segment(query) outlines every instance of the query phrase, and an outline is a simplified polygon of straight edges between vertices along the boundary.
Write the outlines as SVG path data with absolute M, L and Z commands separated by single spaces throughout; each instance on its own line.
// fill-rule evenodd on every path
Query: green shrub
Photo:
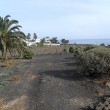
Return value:
M 83 73 L 86 73 L 88 75 L 104 75 L 108 76 L 110 73 L 110 49 L 108 48 L 102 47 L 99 47 L 92 49 L 83 53 L 81 56 L 81 61 L 82 61 L 85 72 Z
M 63 53 L 68 53 L 67 49 L 65 47 L 63 50 Z
M 23 57 L 23 58 L 28 59 L 32 59 L 33 54 L 32 51 L 28 50 L 29 51 L 25 51 Z
M 103 43 L 101 43 L 100 46 L 105 46 L 105 44 Z
M 81 55 L 83 53 L 83 49 L 80 47 L 75 47 L 73 51 L 74 55 L 77 56 Z
M 73 47 L 70 47 L 69 49 L 69 53 L 73 53 Z
M 110 45 L 106 46 L 109 48 L 110 48 Z
M 88 46 L 85 48 L 84 47 L 84 52 L 92 49 L 96 47 L 92 45 L 90 45 Z

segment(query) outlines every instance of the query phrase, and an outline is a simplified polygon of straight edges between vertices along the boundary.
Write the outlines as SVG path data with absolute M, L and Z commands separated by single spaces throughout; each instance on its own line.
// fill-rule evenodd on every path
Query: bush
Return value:
M 109 48 L 110 48 L 110 45 L 106 46 Z
M 64 48 L 63 51 L 63 53 L 68 53 L 67 49 Z
M 103 43 L 101 44 L 99 45 L 101 46 L 105 46 L 105 44 Z
M 92 49 L 83 53 L 81 56 L 81 61 L 82 61 L 85 72 L 87 75 L 104 75 L 108 76 L 110 73 L 109 74 L 110 70 L 110 49 L 108 48 L 102 47 L 99 47 Z
M 83 53 L 83 49 L 80 47 L 75 47 L 73 51 L 74 55 L 77 56 L 81 55 Z
M 26 59 L 32 59 L 33 54 L 32 51 L 25 51 L 23 57 Z
M 92 45 L 90 45 L 88 46 L 85 48 L 84 47 L 84 52 L 92 49 L 96 47 Z
M 70 47 L 69 49 L 69 53 L 73 53 L 73 47 Z

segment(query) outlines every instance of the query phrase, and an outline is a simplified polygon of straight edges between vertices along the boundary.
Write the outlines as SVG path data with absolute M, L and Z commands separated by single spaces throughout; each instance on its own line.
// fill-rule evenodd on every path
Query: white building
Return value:
M 27 40 L 25 41 L 28 47 L 29 46 L 36 45 L 37 47 L 37 43 L 40 43 L 41 39 L 38 39 L 34 40 L 28 40 L 30 41 Z
M 51 46 L 59 46 L 61 44 L 51 43 L 51 42 L 49 38 L 49 37 L 45 39 L 45 43 L 43 43 L 44 45 Z

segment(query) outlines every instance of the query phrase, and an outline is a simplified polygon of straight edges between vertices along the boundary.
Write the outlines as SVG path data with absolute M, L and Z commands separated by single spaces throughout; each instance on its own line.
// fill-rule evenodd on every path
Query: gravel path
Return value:
M 81 110 L 92 103 L 96 98 L 96 91 L 101 90 L 99 91 L 105 94 L 102 88 L 100 87 L 89 79 L 82 76 L 78 73 L 78 69 L 80 68 L 80 65 L 78 65 L 77 61 L 73 56 L 72 54 L 62 54 L 60 55 L 40 55 L 35 57 L 31 60 L 27 61 L 24 61 L 23 64 L 16 65 L 16 69 L 13 69 L 12 78 L 13 79 L 15 76 L 15 80 L 13 80 L 9 81 L 7 86 L 3 88 L 0 88 L 0 101 L 1 105 L 2 105 L 0 110 Z

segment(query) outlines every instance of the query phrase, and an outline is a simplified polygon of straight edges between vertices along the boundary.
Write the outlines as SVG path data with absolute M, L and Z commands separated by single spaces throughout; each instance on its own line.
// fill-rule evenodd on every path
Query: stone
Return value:
M 105 101 L 104 104 L 106 106 L 110 105 L 109 104 L 108 101 Z
M 110 105 L 109 103 L 108 108 L 110 110 Z
M 95 110 L 103 110 L 103 108 L 101 106 L 97 106 Z
M 106 107 L 105 106 L 103 110 L 110 110 Z
M 96 107 L 95 110 L 103 110 L 104 106 L 105 105 L 100 102 Z
M 110 89 L 110 81 L 106 83 L 106 87 L 107 85 Z
M 93 110 L 95 108 L 93 104 L 90 104 L 89 107 Z
M 110 103 L 110 97 L 105 99 L 107 100 L 106 101 L 109 103 Z

